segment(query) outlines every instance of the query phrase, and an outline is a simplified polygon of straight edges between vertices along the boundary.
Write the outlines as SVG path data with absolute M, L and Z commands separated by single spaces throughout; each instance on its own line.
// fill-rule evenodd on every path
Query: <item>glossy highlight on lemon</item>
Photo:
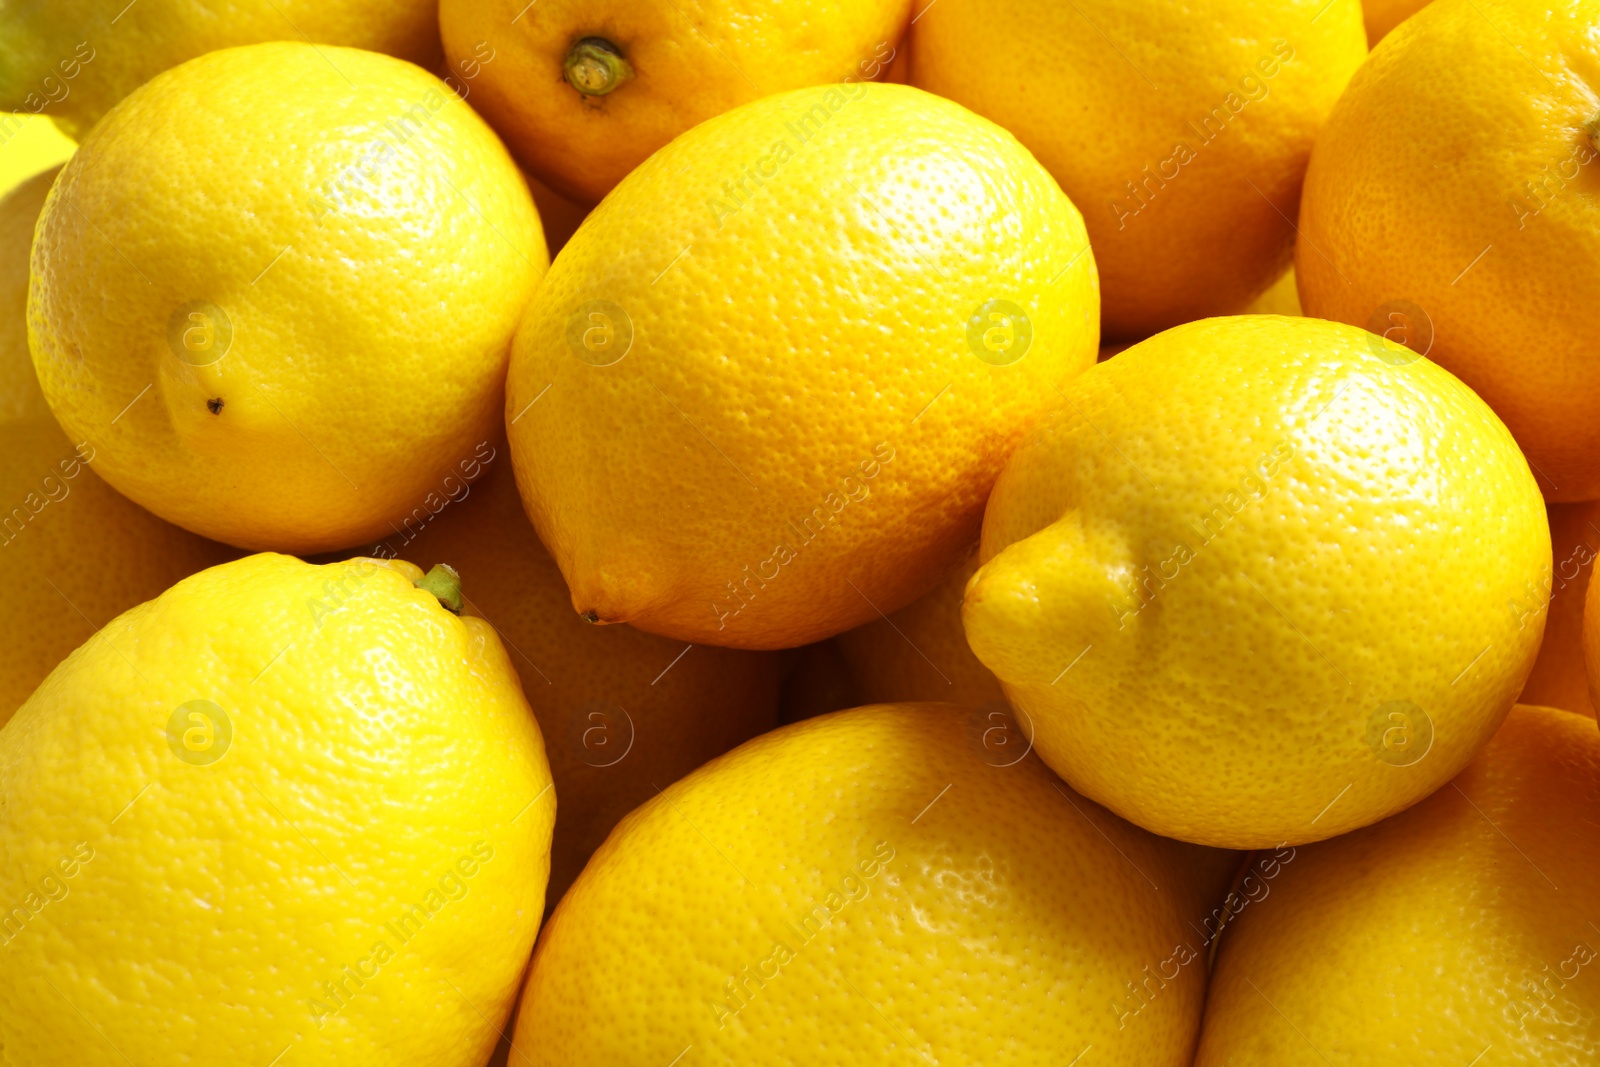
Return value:
M 102 475 L 120 491 L 169 521 L 239 547 L 311 552 L 345 548 L 387 534 L 473 446 L 498 432 L 503 376 L 515 321 L 547 262 L 539 222 L 525 182 L 492 130 L 438 79 L 400 60 L 357 50 L 275 42 L 210 53 L 153 78 L 97 126 L 62 173 L 45 208 L 34 250 L 28 326 L 35 365 L 51 408 L 70 434 L 97 447 Z
M 639 167 L 589 217 L 541 283 L 518 329 L 507 385 L 506 415 L 519 486 L 531 519 L 572 589 L 574 609 L 595 623 L 622 622 L 685 641 L 758 649 L 795 647 L 866 622 L 916 599 L 971 546 L 990 485 L 1013 447 L 1056 396 L 1056 386 L 1093 363 L 1097 340 L 1097 277 L 1080 216 L 1046 172 L 1003 130 L 950 102 L 902 85 L 861 84 L 798 90 L 748 104 L 695 127 Z M 892 155 L 873 147 L 892 138 Z
M 424 573 L 411 563 L 365 559 L 319 567 L 264 553 L 204 571 L 118 617 L 58 666 L 0 733 L 0 891 L 10 922 L 1 930 L 0 1041 L 11 1063 L 266 1063 L 293 1055 L 302 1062 L 476 1067 L 485 1062 L 514 997 L 539 923 L 555 804 L 540 733 L 500 641 L 482 620 L 455 617 L 417 583 Z
M 1066 401 L 1013 456 L 988 503 L 980 568 L 967 588 L 963 619 L 970 645 L 1036 727 L 1036 749 L 1073 787 L 1154 833 L 1225 847 L 1264 848 L 1331 837 L 1401 811 L 1448 781 L 1493 734 L 1527 679 L 1544 629 L 1551 558 L 1546 514 L 1527 463 L 1494 413 L 1458 380 L 1408 349 L 1352 327 L 1299 317 L 1245 316 L 1189 323 L 1125 350 L 1063 387 Z
M 1592 357 L 1592 326 L 1577 294 L 1600 286 L 1600 216 L 1594 208 L 1600 177 L 1595 81 L 1600 77 L 1600 43 L 1592 31 L 1600 17 L 1597 0 L 1435 0 L 1400 25 L 1376 48 L 1332 113 L 1307 168 L 1296 253 L 1298 285 L 1306 313 L 1383 331 L 1397 305 L 1409 308 L 1415 347 L 1460 378 L 1490 405 L 1511 429 L 1551 502 L 1576 502 L 1600 498 L 1600 366 Z

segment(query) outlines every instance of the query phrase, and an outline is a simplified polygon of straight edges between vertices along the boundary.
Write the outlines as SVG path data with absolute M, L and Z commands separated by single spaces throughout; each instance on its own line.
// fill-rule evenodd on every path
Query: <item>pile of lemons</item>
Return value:
M 0 652 L 0 1065 L 461 1067 L 909 1064 L 1099 1067 L 1592 1064 L 1600 1054 L 1600 745 L 1584 662 L 1600 678 L 1600 361 L 1584 303 L 1600 279 L 1600 0 L 1075 0 L 399 0 L 64 0 L 0 6 L 0 553 L 8 609 Z

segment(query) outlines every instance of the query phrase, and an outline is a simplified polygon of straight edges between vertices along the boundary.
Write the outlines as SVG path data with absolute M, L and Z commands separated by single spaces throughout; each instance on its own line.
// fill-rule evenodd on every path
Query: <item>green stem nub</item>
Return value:
M 452 567 L 441 563 L 434 566 L 425 576 L 414 583 L 416 587 L 423 589 L 436 597 L 442 606 L 454 614 L 460 615 L 463 605 L 460 574 Z
M 564 62 L 564 78 L 572 87 L 585 96 L 603 96 L 612 92 L 634 76 L 634 71 L 617 46 L 604 38 L 588 37 L 580 40 L 573 45 Z

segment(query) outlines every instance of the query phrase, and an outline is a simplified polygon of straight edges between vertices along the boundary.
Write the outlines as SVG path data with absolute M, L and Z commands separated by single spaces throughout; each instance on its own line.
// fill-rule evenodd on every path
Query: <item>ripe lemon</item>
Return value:
M 1600 497 L 1600 364 L 1593 359 L 1590 323 L 1572 295 L 1600 287 L 1600 218 L 1593 198 L 1600 182 L 1596 97 L 1581 72 L 1600 71 L 1599 4 L 1592 0 L 1443 0 L 1429 5 L 1389 36 L 1351 83 L 1319 139 L 1306 178 L 1296 268 L 1306 314 L 1369 327 L 1424 352 L 1460 378 L 1489 403 L 1512 430 L 1551 501 L 1580 501 Z
M 8 195 L 24 181 L 43 171 L 64 163 L 76 148 L 75 142 L 61 131 L 55 122 L 45 116 L 0 112 L 0 196 Z
M 409 563 L 360 559 L 319 568 L 277 555 L 258 555 L 205 571 L 119 617 L 54 671 L 0 733 L 0 929 L 6 963 L 0 970 L 0 1042 L 14 1063 L 342 1063 L 476 1067 L 486 1060 L 516 992 L 540 919 L 555 805 L 540 735 L 500 641 L 482 620 L 451 616 Z
M 1303 313 L 1299 301 L 1292 265 L 1269 289 L 1256 298 L 1246 310 L 1247 314 L 1271 314 L 1291 316 L 1301 316 Z
M 507 416 L 518 481 L 529 513 L 572 589 L 575 610 L 598 622 L 624 622 L 681 640 L 751 648 L 785 648 L 815 641 L 898 609 L 925 592 L 974 540 L 989 486 L 1010 452 L 1067 379 L 1094 362 L 1097 339 L 1095 270 L 1080 217 L 1049 176 L 1007 132 L 953 104 L 910 87 L 864 84 L 798 90 L 743 106 L 694 128 L 634 172 L 590 215 L 539 288 L 518 330 L 508 379 Z
M 1374 46 L 1400 23 L 1426 6 L 1428 0 L 1362 0 L 1364 19 L 1369 45 Z
M 909 16 L 910 0 L 819 0 L 799 7 L 774 0 L 711 0 L 687 10 L 671 0 L 441 0 L 438 17 L 450 63 L 482 70 L 472 84 L 472 103 L 495 125 L 521 160 L 544 182 L 579 201 L 594 204 L 651 154 L 697 123 L 761 97 L 807 86 L 878 78 L 892 61 Z
M 492 131 L 437 79 L 406 63 L 373 53 L 301 44 L 263 44 L 208 54 L 154 78 L 98 125 L 62 173 L 44 211 L 34 252 L 29 334 L 42 386 L 67 433 L 96 447 L 102 475 L 124 494 L 178 525 L 232 544 L 309 552 L 343 548 L 384 535 L 500 422 L 502 379 L 516 318 L 548 260 L 527 185 Z
M 972 709 L 925 703 L 862 708 L 808 720 L 755 740 L 677 783 L 622 822 L 560 905 L 539 944 L 519 1011 L 510 1063 L 660 1067 L 675 1059 L 748 1065 L 912 1063 L 1067 1064 L 1076 1056 L 1106 1065 L 1188 1067 L 1206 982 L 1201 932 L 1239 860 L 1235 855 L 1149 836 L 1068 790 L 1035 758 L 995 764 L 973 734 Z
M 1520 703 L 1560 708 L 1582 714 L 1595 714 L 1588 688 L 1582 643 L 1585 597 L 1596 559 L 1600 557 L 1600 501 L 1582 503 L 1549 505 L 1548 514 L 1552 540 L 1552 571 L 1540 585 L 1549 600 L 1546 625 L 1537 661 L 1519 698 Z
M 229 558 L 231 550 L 162 521 L 117 493 L 93 472 L 98 456 L 87 446 L 76 448 L 47 413 L 0 421 L 0 559 L 6 563 L 10 590 L 6 641 L 0 642 L 0 724 L 4 723 L 58 663 L 123 611 L 152 598 L 182 578 Z
M 1313 142 L 1340 93 L 1367 53 L 1359 0 L 1202 0 L 1177 6 L 1165 0 L 941 0 L 924 8 L 911 33 L 911 83 L 958 101 L 1011 130 L 1053 174 L 1084 215 L 1104 288 L 1103 327 L 1108 338 L 1131 341 L 1203 316 L 1241 312 L 1281 274 L 1291 258 L 1300 185 Z
M 1591 971 L 1600 966 L 1592 920 L 1600 883 L 1600 831 L 1592 814 L 1600 803 L 1600 742 L 1592 719 L 1553 709 L 1518 705 L 1489 745 L 1452 783 L 1409 811 L 1350 835 L 1296 850 L 1264 899 L 1243 910 L 1221 936 L 1196 1067 L 1283 1067 L 1523 1063 L 1565 1067 L 1591 1064 L 1600 1038 L 1600 985 Z
M 32 415 L 48 415 L 49 409 L 39 385 L 28 347 L 26 319 L 30 256 L 35 225 L 60 167 L 36 175 L 0 199 L 0 420 Z
M 1342 324 L 1273 316 L 1249 316 L 1188 323 L 1128 349 L 1064 387 L 1066 401 L 1013 456 L 987 507 L 981 549 L 986 561 L 968 586 L 963 617 L 971 646 L 1034 723 L 1039 754 L 1077 789 L 1153 832 L 1208 844 L 1258 849 L 1330 837 L 1401 811 L 1450 779 L 1491 736 L 1519 693 L 1536 656 L 1545 617 L 1550 542 L 1544 507 L 1525 461 L 1493 412 L 1449 373 L 1400 346 Z
M 980 563 L 975 547 L 964 563 L 930 592 L 898 611 L 834 638 L 849 668 L 859 703 L 911 702 L 937 700 L 973 706 L 1004 700 L 1000 684 L 969 649 L 961 620 L 961 604 L 966 584 Z
M 423 65 L 438 63 L 440 52 L 435 5 L 428 0 L 377 3 L 373 0 L 253 0 L 226 4 L 210 0 L 140 0 L 127 4 L 97 0 L 53 0 L 48 4 L 7 4 L 4 35 L 0 35 L 0 108 L 49 114 L 81 136 L 123 97 L 160 72 L 208 52 L 258 42 L 290 40 L 349 46 L 390 53 Z
M 501 636 L 543 733 L 562 813 L 553 840 L 548 902 L 553 906 L 618 820 L 658 791 L 710 759 L 775 726 L 781 665 L 777 654 L 685 645 L 623 626 L 596 628 L 572 613 L 569 590 L 524 515 L 503 441 L 493 444 L 440 490 L 437 515 L 426 506 L 373 552 L 446 562 L 459 572 L 466 589 L 466 612 L 485 619 Z

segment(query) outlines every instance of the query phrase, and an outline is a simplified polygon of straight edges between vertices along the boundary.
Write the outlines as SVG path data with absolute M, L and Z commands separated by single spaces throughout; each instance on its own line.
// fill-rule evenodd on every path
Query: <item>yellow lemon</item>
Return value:
M 1600 831 L 1593 814 L 1600 803 L 1600 742 L 1592 719 L 1553 709 L 1518 705 L 1485 750 L 1447 786 L 1408 812 L 1343 837 L 1295 850 L 1265 898 L 1243 910 L 1220 939 L 1196 1067 L 1350 1067 L 1358 1065 L 1517 1064 L 1569 1067 L 1591 1064 L 1600 1041 L 1600 937 L 1591 925 L 1600 884 Z
M 638 805 L 704 762 L 775 726 L 781 667 L 778 654 L 686 645 L 623 626 L 596 628 L 572 613 L 569 590 L 524 515 L 503 443 L 487 446 L 440 491 L 437 514 L 425 507 L 373 552 L 442 561 L 459 571 L 465 588 L 465 610 L 493 626 L 505 644 L 542 731 L 561 809 L 553 843 L 548 901 L 553 906 L 618 820 Z
M 1291 316 L 1301 316 L 1303 313 L 1299 301 L 1292 265 L 1270 288 L 1259 296 L 1245 311 L 1250 314 L 1271 314 Z
M 43 116 L 25 113 L 11 113 L 0 110 L 0 196 L 7 195 L 24 181 L 40 172 L 66 162 L 76 148 L 75 142 L 64 134 L 52 120 Z
M 499 426 L 503 375 L 517 316 L 548 261 L 528 186 L 492 131 L 440 81 L 407 63 L 373 53 L 303 44 L 263 44 L 209 54 L 155 77 L 96 127 L 63 172 L 47 202 L 35 246 L 29 329 L 35 364 L 50 405 L 70 435 L 97 448 L 99 470 L 113 486 L 167 520 L 230 544 L 310 552 L 344 548 L 386 534 L 454 463 Z
M 1400 23 L 1426 6 L 1428 0 L 1362 0 L 1363 14 L 1369 45 L 1374 46 Z
M 1539 655 L 1519 698 L 1520 703 L 1560 708 L 1582 714 L 1595 714 L 1587 683 L 1582 642 L 1585 599 L 1595 562 L 1600 555 L 1600 501 L 1549 505 L 1548 513 L 1552 542 L 1552 571 L 1540 585 L 1550 602 Z
M 507 417 L 518 480 L 529 514 L 572 589 L 574 608 L 595 622 L 624 622 L 681 640 L 751 648 L 787 648 L 815 641 L 899 609 L 926 591 L 974 540 L 990 485 L 1013 447 L 1056 395 L 1056 385 L 1094 362 L 1097 339 L 1096 272 L 1079 215 L 1052 180 L 1008 133 L 951 103 L 904 86 L 864 83 L 771 96 L 709 120 L 676 140 L 633 173 L 590 215 L 541 284 L 517 332 L 507 388 Z
M 1189 323 L 1130 348 L 1065 386 L 1065 402 L 1014 455 L 989 502 L 983 533 L 984 564 L 967 588 L 964 616 L 969 642 L 1034 725 L 1039 754 L 1078 790 L 1153 832 L 1208 844 L 1254 849 L 1331 837 L 1402 810 L 1449 780 L 1491 736 L 1519 693 L 1536 656 L 1545 619 L 1550 543 L 1544 508 L 1528 466 L 1494 413 L 1449 373 L 1400 346 L 1343 324 L 1273 316 L 1248 316 Z
M 259 42 L 290 40 L 349 46 L 390 53 L 424 65 L 437 63 L 441 55 L 435 5 L 428 0 L 379 3 L 374 0 L 249 0 L 227 3 L 216 0 L 53 0 L 48 4 L 9 4 L 4 12 L 5 32 L 0 38 L 0 108 L 52 115 L 78 135 L 85 133 L 113 105 L 158 73 L 208 52 Z
M 457 70 L 474 72 L 472 103 L 496 126 L 522 161 L 546 183 L 579 201 L 594 204 L 651 154 L 697 123 L 761 97 L 807 86 L 879 78 L 893 60 L 910 12 L 910 0 L 818 0 L 799 6 L 772 0 L 709 0 L 687 9 L 672 0 L 453 0 L 441 0 L 439 17 L 446 53 Z
M 1103 328 L 1112 339 L 1137 340 L 1174 325 L 1209 315 L 1240 313 L 1281 274 L 1291 258 L 1302 175 L 1320 127 L 1367 52 L 1359 0 L 1198 0 L 1178 6 L 1163 0 L 941 0 L 922 9 L 911 34 L 911 83 L 956 100 L 1011 130 L 1045 165 L 1084 214 L 1104 289 Z
M 934 589 L 903 609 L 834 638 L 848 666 L 859 703 L 912 702 L 938 700 L 976 706 L 1005 699 L 998 682 L 970 650 L 961 621 L 961 606 L 966 583 L 980 564 L 976 546 L 965 561 Z
M 35 227 L 47 195 L 59 171 L 57 167 L 34 176 L 0 199 L 0 420 L 32 415 L 48 415 L 49 409 L 38 383 L 28 346 L 26 319 L 30 255 Z
M 971 710 L 945 704 L 869 706 L 809 720 L 758 738 L 673 786 L 622 822 L 560 905 L 540 940 L 519 1011 L 510 1063 L 658 1067 L 674 1061 L 747 1065 L 937 1063 L 1029 1066 L 1082 1060 L 1121 1067 L 1188 1067 L 1207 979 L 1201 937 L 1239 859 L 1235 854 L 1157 839 L 1066 789 L 1036 758 L 994 763 L 972 734 Z
M 501 643 L 482 620 L 453 617 L 411 563 L 359 560 L 319 567 L 268 553 L 209 569 L 116 619 L 54 671 L 0 733 L 0 1002 L 0 1038 L 9 1062 L 307 1064 L 475 1066 L 486 1060 L 513 1001 L 541 915 L 555 802 L 539 732 Z
M 1551 501 L 1582 501 L 1600 497 L 1600 362 L 1593 360 L 1590 322 L 1574 295 L 1600 287 L 1600 219 L 1593 197 L 1600 184 L 1596 95 L 1589 84 L 1600 77 L 1600 1 L 1583 0 L 1443 0 L 1430 4 L 1386 38 L 1352 82 L 1319 139 L 1306 176 L 1296 267 L 1301 298 L 1308 315 L 1366 326 L 1430 356 L 1482 396 L 1512 430 Z
M 178 580 L 230 557 L 232 551 L 160 520 L 111 489 L 92 470 L 98 458 L 87 444 L 75 448 L 48 413 L 0 421 L 0 561 L 5 564 L 11 589 L 6 641 L 0 642 L 0 724 L 4 723 L 55 666 L 117 615 L 157 595 Z

